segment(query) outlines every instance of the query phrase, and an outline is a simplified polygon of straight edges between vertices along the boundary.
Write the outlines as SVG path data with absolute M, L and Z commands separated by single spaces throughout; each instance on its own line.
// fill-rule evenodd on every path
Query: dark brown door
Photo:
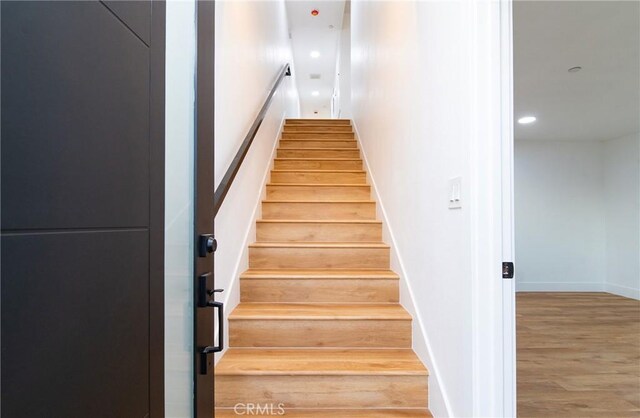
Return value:
M 195 195 L 195 230 L 194 236 L 196 251 L 195 257 L 194 310 L 194 378 L 195 416 L 210 418 L 214 413 L 214 380 L 213 369 L 214 353 L 221 350 L 223 342 L 222 329 L 218 328 L 218 342 L 214 330 L 215 318 L 222 318 L 223 305 L 215 301 L 214 262 L 215 241 L 213 237 L 214 229 L 214 51 L 214 26 L 215 2 L 208 0 L 197 1 L 197 63 L 196 112 Z M 218 327 L 223 325 L 218 320 Z
M 1 1 L 1 341 L 2 415 L 8 417 L 161 417 L 164 413 L 163 327 L 164 237 L 164 52 L 165 3 L 161 2 L 129 1 Z

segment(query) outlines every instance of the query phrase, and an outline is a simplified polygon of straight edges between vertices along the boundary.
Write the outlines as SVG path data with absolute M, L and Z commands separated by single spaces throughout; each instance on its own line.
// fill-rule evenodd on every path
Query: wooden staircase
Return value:
M 427 407 L 427 371 L 411 348 L 412 334 L 411 317 L 399 303 L 398 276 L 390 270 L 390 248 L 382 240 L 382 223 L 376 220 L 375 204 L 349 120 L 286 120 L 262 210 L 262 218 L 256 224 L 256 243 L 249 246 L 249 268 L 240 278 L 241 302 L 229 316 L 229 348 L 216 366 L 215 379 L 216 417 L 236 416 L 233 409 L 236 404 L 274 405 L 266 414 L 277 413 L 280 403 L 288 417 L 430 417 Z

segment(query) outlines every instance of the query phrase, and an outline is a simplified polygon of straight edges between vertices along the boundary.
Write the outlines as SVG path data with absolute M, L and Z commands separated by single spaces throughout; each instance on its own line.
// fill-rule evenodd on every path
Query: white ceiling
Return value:
M 294 66 L 299 93 L 302 117 L 315 117 L 330 118 L 330 105 L 334 87 L 338 43 L 341 31 L 345 5 L 345 1 L 321 1 L 287 0 L 286 5 L 293 50 Z M 317 59 L 310 56 L 311 51 L 320 51 L 320 55 Z M 321 79 L 310 79 L 310 74 L 319 74 Z M 313 17 L 310 12 L 316 8 L 320 15 Z M 319 91 L 319 96 L 312 96 L 312 91 Z
M 607 140 L 640 131 L 640 3 L 636 1 L 515 1 L 514 6 L 514 60 L 515 118 L 533 114 L 539 120 L 529 125 L 515 125 L 515 139 L 566 140 Z M 568 68 L 582 66 L 582 71 L 569 74 Z

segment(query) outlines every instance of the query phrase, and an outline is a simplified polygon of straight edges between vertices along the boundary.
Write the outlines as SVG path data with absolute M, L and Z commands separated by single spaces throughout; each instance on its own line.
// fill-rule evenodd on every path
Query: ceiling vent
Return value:
M 315 80 L 317 80 L 321 78 L 321 75 L 319 74 L 313 74 L 313 73 L 309 75 L 310 79 Z

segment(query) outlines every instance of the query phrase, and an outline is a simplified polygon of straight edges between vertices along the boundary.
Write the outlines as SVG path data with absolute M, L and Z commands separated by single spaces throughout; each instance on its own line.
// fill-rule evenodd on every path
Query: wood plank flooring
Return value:
M 558 293 L 522 292 L 517 294 L 517 369 L 518 417 L 640 417 L 640 301 L 605 293 Z

